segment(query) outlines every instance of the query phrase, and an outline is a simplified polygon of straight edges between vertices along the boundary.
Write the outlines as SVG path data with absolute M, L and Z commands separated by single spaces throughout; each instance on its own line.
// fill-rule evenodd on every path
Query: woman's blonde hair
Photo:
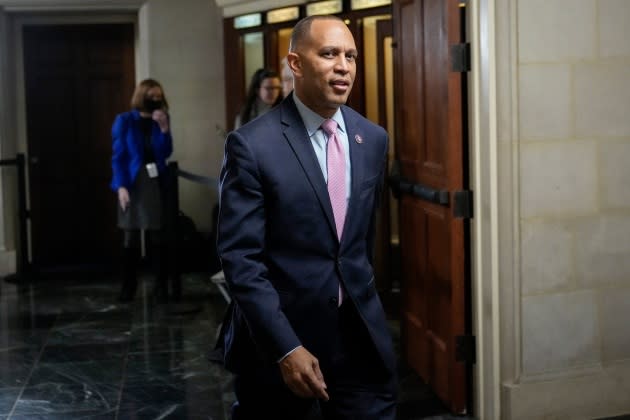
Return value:
M 148 78 L 140 82 L 135 89 L 131 99 L 131 108 L 136 109 L 142 110 L 144 107 L 144 101 L 147 91 L 155 87 L 159 87 L 162 91 L 162 95 L 163 109 L 168 112 L 168 103 L 162 85 L 154 79 Z

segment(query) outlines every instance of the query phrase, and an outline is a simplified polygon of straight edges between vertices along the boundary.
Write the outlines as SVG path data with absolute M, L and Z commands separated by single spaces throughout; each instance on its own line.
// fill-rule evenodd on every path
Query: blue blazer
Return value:
M 273 363 L 301 344 L 323 363 L 331 358 L 329 342 L 330 332 L 337 328 L 337 299 L 339 282 L 343 285 L 345 296 L 356 307 L 386 368 L 393 372 L 395 363 L 392 341 L 380 299 L 375 289 L 372 256 L 377 198 L 383 180 L 387 146 L 387 135 L 384 129 L 370 122 L 348 107 L 341 107 L 348 134 L 351 164 L 351 192 L 341 244 L 338 239 L 326 184 L 310 139 L 291 95 L 277 107 L 228 135 L 221 174 L 218 249 L 226 279 L 233 301 L 223 325 L 217 345 L 222 352 L 225 366 L 236 374 L 257 365 Z
M 143 166 L 144 154 L 144 139 L 140 122 L 141 117 L 139 111 L 134 110 L 119 114 L 115 119 L 112 128 L 113 151 L 112 158 L 113 177 L 110 186 L 116 192 L 120 187 L 131 188 L 139 170 Z M 157 122 L 152 121 L 152 146 L 159 174 L 166 170 L 166 159 L 172 154 L 172 139 L 170 131 L 166 133 L 162 133 Z

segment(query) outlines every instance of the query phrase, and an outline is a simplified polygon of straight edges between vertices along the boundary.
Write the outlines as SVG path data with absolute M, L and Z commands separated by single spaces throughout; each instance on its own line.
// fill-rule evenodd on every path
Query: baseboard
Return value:
M 603 366 L 580 373 L 570 372 L 563 377 L 531 379 L 517 383 L 504 383 L 502 389 L 502 419 L 511 420 L 536 420 L 540 419 L 567 420 L 590 420 L 618 416 L 630 413 L 630 359 Z

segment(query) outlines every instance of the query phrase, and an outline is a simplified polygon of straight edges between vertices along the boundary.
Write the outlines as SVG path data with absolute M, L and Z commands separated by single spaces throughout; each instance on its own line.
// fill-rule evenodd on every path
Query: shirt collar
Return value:
M 309 137 L 312 137 L 317 130 L 321 128 L 321 125 L 325 119 L 305 105 L 294 92 L 292 95 L 297 108 L 307 130 Z M 338 129 L 342 132 L 346 132 L 344 119 L 340 108 L 339 107 L 331 118 L 338 124 Z

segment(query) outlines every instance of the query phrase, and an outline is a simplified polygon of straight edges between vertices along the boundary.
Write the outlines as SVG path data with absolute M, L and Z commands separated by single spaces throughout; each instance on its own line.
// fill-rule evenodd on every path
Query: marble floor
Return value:
M 0 280 L 0 420 L 43 419 L 226 419 L 233 399 L 231 375 L 219 366 L 208 361 L 206 355 L 215 338 L 217 327 L 226 304 L 221 295 L 206 275 L 189 274 L 183 277 L 183 298 L 180 304 L 157 304 L 151 295 L 152 283 L 148 277 L 142 281 L 135 301 L 129 305 L 116 302 L 118 286 L 112 276 L 88 274 L 57 275 L 26 283 L 13 283 Z M 401 366 L 399 419 L 454 419 L 415 374 Z M 397 322 L 392 319 L 392 331 L 397 337 Z

